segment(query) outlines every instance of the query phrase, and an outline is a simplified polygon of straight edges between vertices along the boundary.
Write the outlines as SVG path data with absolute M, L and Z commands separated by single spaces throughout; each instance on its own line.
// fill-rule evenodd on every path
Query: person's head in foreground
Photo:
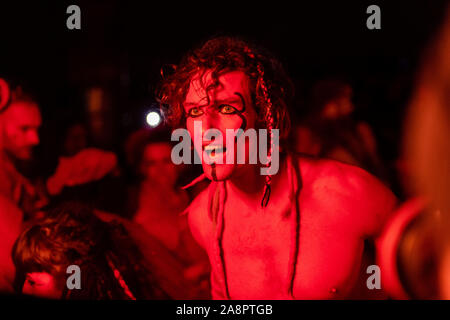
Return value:
M 13 247 L 12 256 L 16 269 L 15 287 L 19 293 L 50 299 L 157 299 L 168 297 L 153 283 L 150 272 L 145 268 L 139 251 L 123 227 L 119 224 L 103 222 L 88 208 L 75 203 L 66 203 L 50 211 L 46 217 L 24 230 L 17 240 Z M 69 278 L 76 273 L 69 266 L 78 266 L 80 271 L 77 285 L 77 278 Z M 81 288 L 77 289 L 79 283 Z
M 192 139 L 194 135 L 195 122 L 201 121 L 202 144 L 193 145 L 198 155 L 202 155 L 206 149 L 210 161 L 202 161 L 204 173 L 210 180 L 221 181 L 241 176 L 249 162 L 249 139 L 245 139 L 245 143 L 237 144 L 238 139 L 246 138 L 242 135 L 237 134 L 234 140 L 234 161 L 226 161 L 227 147 L 226 130 L 268 129 L 268 146 L 269 161 L 272 150 L 270 139 L 272 129 L 279 129 L 281 146 L 288 136 L 289 128 L 289 118 L 287 108 L 293 92 L 292 84 L 279 62 L 267 53 L 239 39 L 228 37 L 218 37 L 208 41 L 202 46 L 187 54 L 171 75 L 166 75 L 159 92 L 159 97 L 163 106 L 169 106 L 168 121 L 175 127 L 187 127 Z M 210 128 L 218 129 L 224 139 L 222 148 L 202 135 Z M 237 153 L 245 156 L 245 164 L 237 164 Z M 237 151 L 238 147 L 244 150 Z

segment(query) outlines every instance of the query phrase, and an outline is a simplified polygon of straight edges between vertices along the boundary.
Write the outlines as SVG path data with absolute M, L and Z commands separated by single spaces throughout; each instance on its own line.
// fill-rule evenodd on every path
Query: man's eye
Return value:
M 233 114 L 237 112 L 237 109 L 232 106 L 228 105 L 222 105 L 220 106 L 219 107 L 219 112 L 223 114 Z
M 197 117 L 203 114 L 203 113 L 202 109 L 195 107 L 190 109 L 189 108 L 188 115 L 190 117 Z

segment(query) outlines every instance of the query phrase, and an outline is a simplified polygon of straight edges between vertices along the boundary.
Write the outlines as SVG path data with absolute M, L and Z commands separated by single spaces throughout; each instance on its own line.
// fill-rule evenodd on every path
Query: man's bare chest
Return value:
M 222 240 L 223 255 L 230 297 L 234 299 L 287 299 L 291 297 L 289 293 L 289 283 L 293 280 L 293 294 L 295 298 L 338 298 L 345 294 L 353 285 L 358 273 L 363 246 L 363 241 L 338 218 L 332 215 L 344 213 L 325 212 L 313 201 L 301 201 L 300 220 L 296 220 L 293 211 L 282 205 L 265 212 L 249 212 L 244 208 L 225 212 Z

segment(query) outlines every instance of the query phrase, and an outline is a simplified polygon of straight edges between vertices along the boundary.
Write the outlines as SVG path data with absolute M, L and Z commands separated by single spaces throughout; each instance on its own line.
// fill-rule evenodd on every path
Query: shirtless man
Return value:
M 396 202 L 394 195 L 376 178 L 359 168 L 335 161 L 300 158 L 286 152 L 283 142 L 287 136 L 288 79 L 277 61 L 245 42 L 228 37 L 213 39 L 185 57 L 174 73 L 165 78 L 160 91 L 162 106 L 169 106 L 168 119 L 175 125 L 185 125 L 194 138 L 194 121 L 201 121 L 202 133 L 211 128 L 219 129 L 225 138 L 225 129 L 254 128 L 280 129 L 281 152 L 278 172 L 272 176 L 261 176 L 260 171 L 261 164 L 212 163 L 202 162 L 205 177 L 213 182 L 194 200 L 189 209 L 189 222 L 193 235 L 208 253 L 212 271 L 211 277 L 212 295 L 214 299 L 340 299 L 348 297 L 358 281 L 365 239 L 375 239 Z M 203 140 L 202 145 L 194 147 L 200 155 L 210 142 Z M 247 159 L 249 143 L 239 145 L 246 150 Z M 227 151 L 222 149 L 214 152 L 224 155 Z M 235 139 L 235 151 L 238 146 Z

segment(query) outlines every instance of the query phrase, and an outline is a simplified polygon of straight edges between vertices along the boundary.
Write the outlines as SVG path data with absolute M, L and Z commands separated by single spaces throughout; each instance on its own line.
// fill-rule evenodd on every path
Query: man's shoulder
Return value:
M 209 219 L 206 219 L 208 212 L 209 192 L 210 194 L 211 182 L 207 187 L 202 190 L 191 202 L 183 213 L 188 215 L 188 221 L 192 234 L 199 244 L 203 246 L 203 238 L 205 237 L 205 233 L 209 228 Z
M 208 201 L 209 189 L 210 191 L 211 184 L 205 188 L 193 199 L 188 207 L 185 212 L 188 214 L 192 214 L 196 212 L 206 210 Z
M 343 190 L 347 190 L 351 192 L 365 193 L 374 189 L 387 189 L 387 187 L 377 178 L 363 169 L 353 165 L 330 159 L 323 159 L 304 157 L 297 157 L 296 161 L 298 161 L 299 166 L 304 186 L 311 186 L 315 188 L 325 186 L 331 191 L 335 189 L 342 191 Z
M 316 159 L 299 157 L 298 160 L 302 177 L 303 186 L 311 196 L 322 203 L 335 209 L 344 210 L 350 213 L 349 218 L 354 219 L 356 218 L 363 223 L 364 231 L 368 233 L 377 233 L 387 217 L 396 205 L 396 198 L 386 185 L 373 175 L 366 171 L 358 167 L 333 160 L 327 159 Z

